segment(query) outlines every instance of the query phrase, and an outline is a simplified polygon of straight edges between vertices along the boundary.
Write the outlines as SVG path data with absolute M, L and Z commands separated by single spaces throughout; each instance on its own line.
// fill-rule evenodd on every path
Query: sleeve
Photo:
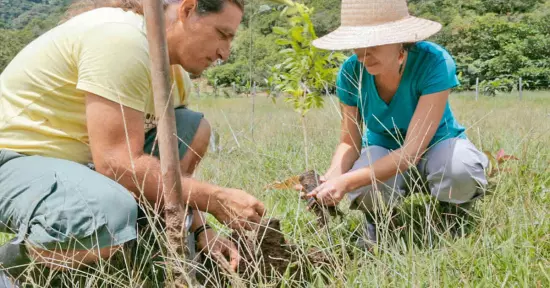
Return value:
M 456 65 L 453 59 L 449 54 L 446 53 L 438 57 L 434 60 L 432 65 L 428 66 L 429 68 L 420 84 L 420 95 L 426 95 L 435 93 L 447 90 L 455 87 L 459 85 L 459 81 L 456 72 Z
M 188 105 L 191 94 L 192 93 L 193 83 L 188 72 L 184 71 L 183 75 L 184 83 L 184 93 L 183 98 L 181 102 L 186 105 Z
M 93 28 L 81 39 L 78 56 L 78 76 L 77 89 L 89 92 L 108 99 L 139 111 L 145 111 L 146 99 L 152 95 L 148 44 L 146 35 L 136 28 L 128 24 L 120 23 L 107 23 Z
M 353 78 L 354 76 L 353 65 L 350 64 L 349 61 L 345 61 L 341 66 L 337 76 L 336 83 L 336 93 L 340 101 L 344 104 L 349 106 L 353 106 L 357 107 L 358 97 L 357 89 L 357 85 L 353 85 Z

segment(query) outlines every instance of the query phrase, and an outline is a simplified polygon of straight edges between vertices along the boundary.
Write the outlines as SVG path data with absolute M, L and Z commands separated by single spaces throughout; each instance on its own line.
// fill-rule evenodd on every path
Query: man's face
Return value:
M 221 11 L 204 15 L 199 15 L 194 8 L 195 1 L 186 0 L 179 4 L 179 8 L 173 13 L 177 13 L 177 20 L 167 26 L 167 37 L 170 60 L 171 64 L 179 64 L 187 71 L 196 75 L 200 74 L 214 62 L 219 59 L 227 60 L 230 53 L 230 45 L 242 19 L 243 13 L 236 4 L 226 1 Z M 170 16 L 171 15 L 167 15 L 167 20 Z

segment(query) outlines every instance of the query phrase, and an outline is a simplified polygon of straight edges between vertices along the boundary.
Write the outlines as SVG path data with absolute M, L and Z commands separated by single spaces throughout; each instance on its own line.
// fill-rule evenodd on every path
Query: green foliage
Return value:
M 517 82 L 513 79 L 507 78 L 498 78 L 496 79 L 491 81 L 487 80 L 482 81 L 480 84 L 480 88 L 484 95 L 491 96 L 495 96 L 500 93 L 510 93 L 513 89 Z
M 316 10 L 311 16 L 312 21 L 317 35 L 325 35 L 334 30 L 340 25 L 340 2 L 332 0 L 307 0 L 303 2 L 309 7 L 311 7 Z
M 411 14 L 441 22 L 443 26 L 442 31 L 428 40 L 441 44 L 452 54 L 456 61 L 461 84 L 456 90 L 475 90 L 476 77 L 480 79 L 480 83 L 487 83 L 504 78 L 518 82 L 518 78 L 522 76 L 525 89 L 550 89 L 550 0 L 528 0 L 524 1 L 506 0 L 409 0 Z M 274 27 L 293 29 L 290 25 L 281 20 L 279 13 L 289 2 L 282 0 L 269 2 L 274 12 L 257 14 L 261 1 L 248 2 L 241 32 L 247 36 L 235 40 L 234 46 L 240 47 L 233 49 L 231 59 L 225 64 L 215 68 L 207 77 L 217 77 L 218 72 L 221 83 L 237 82 L 231 76 L 238 77 L 246 84 L 245 74 L 252 74 L 252 81 L 263 85 L 263 78 L 268 78 L 272 67 L 279 66 L 284 68 L 288 56 L 277 53 L 279 49 L 273 39 L 280 38 L 274 31 Z M 304 4 L 313 9 L 309 16 L 317 35 L 322 36 L 338 27 L 340 15 L 340 2 L 335 0 L 302 0 Z M 254 67 L 246 72 L 243 67 L 250 64 Z M 329 87 L 333 87 L 335 83 L 329 83 Z M 252 39 L 253 49 L 249 48 Z
M 5 68 L 21 49 L 34 39 L 57 24 L 61 16 L 64 12 L 67 6 L 72 1 L 66 0 L 0 0 L 0 72 L 4 70 Z
M 34 35 L 28 30 L 24 30 L 20 31 L 16 30 L 12 30 L 0 29 L 0 71 L 4 71 L 3 70 L 15 56 L 28 42 L 32 40 Z
M 70 0 L 0 0 L 0 22 L 5 23 L 6 27 L 4 28 L 23 29 L 34 19 L 38 19 L 43 20 L 51 17 L 56 22 L 60 15 L 64 12 L 66 8 L 72 1 Z
M 517 1 L 509 0 L 495 0 L 491 1 L 469 0 L 460 1 L 443 0 L 409 1 L 412 14 L 441 22 L 444 26 L 443 30 L 430 40 L 443 45 L 455 58 L 461 78 L 462 89 L 474 89 L 477 77 L 490 90 L 505 78 L 518 82 L 518 78 L 522 77 L 526 87 L 530 89 L 548 89 L 550 85 L 549 71 L 550 67 L 550 1 L 538 0 Z
M 275 42 L 284 48 L 280 52 L 286 57 L 282 62 L 275 65 L 270 69 L 272 73 L 268 79 L 268 85 L 275 90 L 285 92 L 287 96 L 285 100 L 293 105 L 294 109 L 303 116 L 312 108 L 323 106 L 322 92 L 329 86 L 333 84 L 339 67 L 344 58 L 343 54 L 318 49 L 311 44 L 317 37 L 311 18 L 314 10 L 300 3 L 289 3 L 281 14 L 289 20 L 289 28 L 274 27 L 272 31 L 280 37 Z
M 258 5 L 260 3 L 252 2 L 247 5 L 244 18 L 241 26 L 232 44 L 230 57 L 226 62 L 210 69 L 205 74 L 211 86 L 216 79 L 220 85 L 228 87 L 235 85 L 242 92 L 254 82 L 261 86 L 269 76 L 269 65 L 282 61 L 283 57 L 278 53 L 280 49 L 275 43 L 277 35 L 271 33 L 272 27 L 285 24 L 279 16 L 280 13 L 275 6 Z

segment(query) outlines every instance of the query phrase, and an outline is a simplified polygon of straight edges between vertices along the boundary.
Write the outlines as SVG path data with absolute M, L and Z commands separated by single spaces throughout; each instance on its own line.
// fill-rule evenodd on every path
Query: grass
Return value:
M 312 282 L 308 286 L 359 287 L 368 286 L 391 287 L 550 287 L 550 148 L 550 94 L 526 92 L 523 101 L 519 101 L 516 95 L 501 95 L 494 98 L 482 97 L 476 102 L 472 93 L 459 93 L 452 96 L 452 108 L 459 121 L 468 128 L 468 136 L 480 149 L 495 152 L 501 148 L 521 159 L 505 164 L 508 169 L 491 179 L 490 194 L 477 204 L 479 215 L 472 232 L 462 238 L 454 238 L 429 223 L 423 205 L 431 199 L 416 194 L 404 206 L 409 205 L 415 213 L 403 221 L 401 238 L 385 233 L 383 244 L 371 254 L 353 250 L 350 254 L 342 252 L 352 249 L 352 231 L 361 225 L 361 215 L 356 211 L 349 211 L 343 202 L 342 207 L 348 214 L 343 219 L 330 222 L 330 232 L 320 230 L 314 225 L 313 216 L 307 211 L 295 192 L 290 190 L 265 190 L 266 185 L 305 171 L 303 139 L 301 124 L 297 115 L 281 100 L 275 104 L 263 97 L 257 97 L 252 138 L 252 98 L 228 99 L 192 99 L 190 108 L 204 113 L 220 137 L 221 151 L 210 154 L 204 159 L 197 174 L 198 178 L 223 186 L 245 189 L 265 202 L 269 214 L 282 220 L 283 231 L 288 239 L 304 248 L 319 247 L 332 257 L 332 267 L 311 267 L 302 262 L 311 272 L 315 281 L 328 277 L 328 282 Z M 336 99 L 326 99 L 325 108 L 310 112 L 307 116 L 308 145 L 310 168 L 323 172 L 328 166 L 339 135 L 339 115 L 335 105 Z M 129 265 L 107 277 L 104 268 L 84 273 L 84 277 L 65 280 L 73 286 L 100 287 L 129 287 L 144 286 L 139 280 L 150 257 L 144 255 L 139 269 Z M 289 287 L 307 283 L 293 283 L 283 277 L 279 281 Z M 416 224 L 421 224 L 424 230 L 418 231 Z

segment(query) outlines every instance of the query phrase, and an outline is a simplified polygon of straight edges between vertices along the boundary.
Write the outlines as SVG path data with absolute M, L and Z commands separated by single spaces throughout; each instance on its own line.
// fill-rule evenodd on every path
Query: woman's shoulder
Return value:
M 433 42 L 427 41 L 422 41 L 416 43 L 411 49 L 411 51 L 417 52 L 421 58 L 427 60 L 429 59 L 435 62 L 448 61 L 454 62 L 453 58 L 446 48 L 440 45 Z

